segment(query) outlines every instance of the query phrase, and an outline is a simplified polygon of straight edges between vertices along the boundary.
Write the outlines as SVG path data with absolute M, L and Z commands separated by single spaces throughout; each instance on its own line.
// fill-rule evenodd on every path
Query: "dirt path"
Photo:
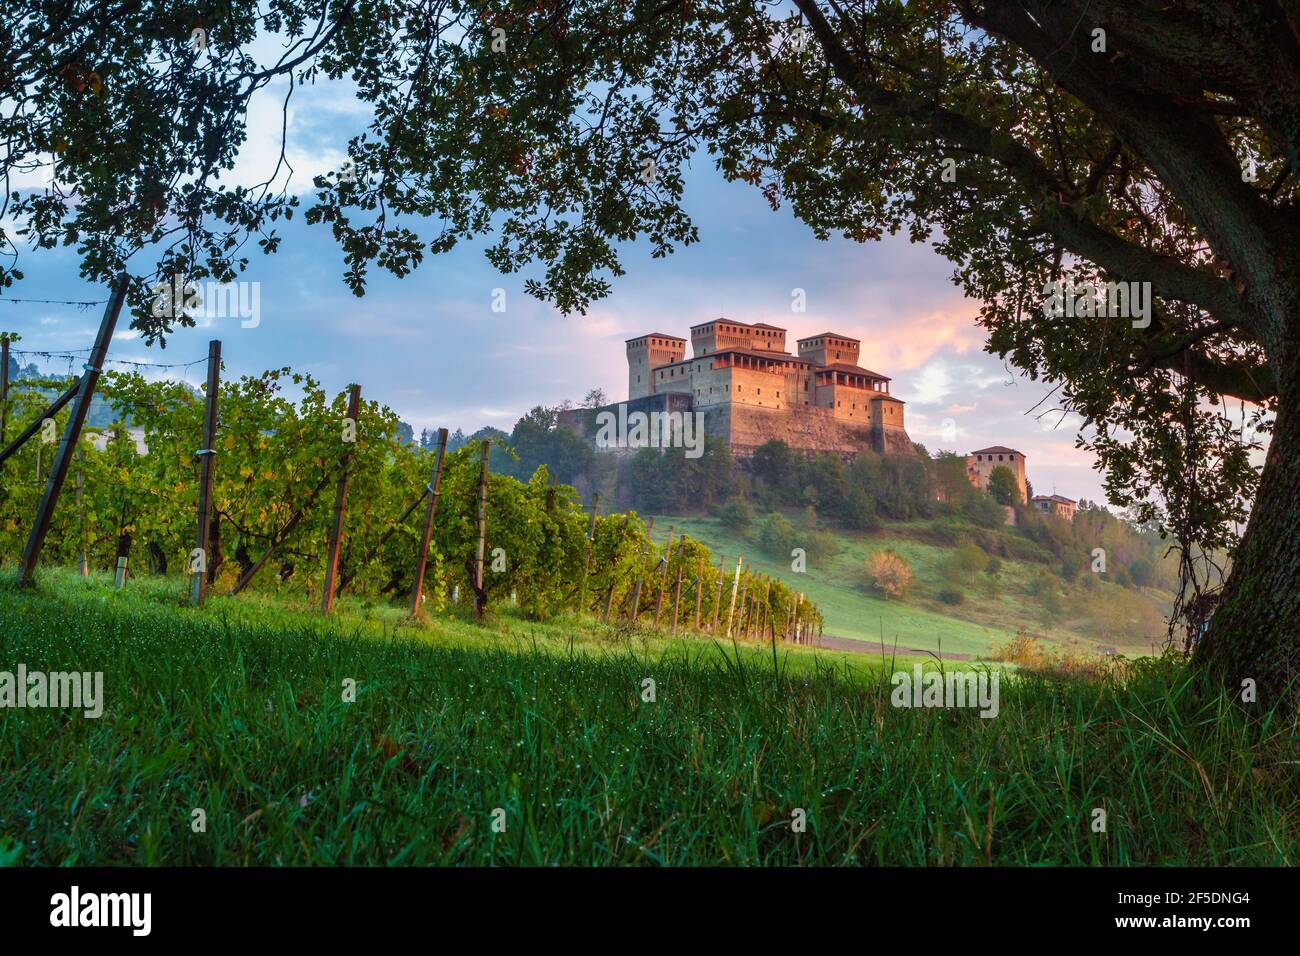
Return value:
M 925 649 L 887 646 L 877 642 L 824 635 L 816 640 L 816 646 L 826 649 L 883 656 L 887 659 L 894 655 L 931 655 L 950 660 L 971 660 L 971 654 L 948 652 L 937 652 Z

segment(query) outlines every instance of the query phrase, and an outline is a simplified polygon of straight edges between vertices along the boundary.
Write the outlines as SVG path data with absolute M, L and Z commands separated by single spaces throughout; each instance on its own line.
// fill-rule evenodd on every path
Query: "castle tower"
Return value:
M 651 333 L 625 341 L 629 368 L 629 399 L 642 398 L 653 393 L 653 369 L 681 361 L 685 355 L 686 339 L 659 333 Z
M 824 366 L 840 364 L 854 366 L 859 362 L 860 341 L 833 332 L 825 332 L 817 335 L 797 340 L 798 352 L 800 357 L 815 364 Z

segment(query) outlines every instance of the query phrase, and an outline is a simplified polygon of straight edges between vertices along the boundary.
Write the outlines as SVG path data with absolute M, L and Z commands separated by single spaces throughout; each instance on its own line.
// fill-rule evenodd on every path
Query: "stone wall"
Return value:
M 891 426 L 873 426 L 866 422 L 850 422 L 836 417 L 832 410 L 802 405 L 796 410 L 771 409 L 745 405 L 730 404 L 705 408 L 705 433 L 728 442 L 734 455 L 747 458 L 761 445 L 772 440 L 781 440 L 795 450 L 811 452 L 830 452 L 850 457 L 867 450 L 893 454 L 915 454 L 911 441 L 904 429 Z
M 780 440 L 796 451 L 834 453 L 849 458 L 869 449 L 884 454 L 910 455 L 915 453 L 910 438 L 902 427 L 838 418 L 832 409 L 801 405 L 793 409 L 761 406 L 735 401 L 696 405 L 691 395 L 675 392 L 664 392 L 626 401 L 627 412 L 703 412 L 705 435 L 725 441 L 737 457 L 750 457 L 760 445 L 772 440 Z M 618 402 L 598 410 L 573 410 L 561 413 L 560 423 L 594 441 L 596 434 L 594 423 L 597 411 L 608 410 L 618 414 Z M 760 373 L 747 373 L 781 381 L 782 376 L 767 376 Z

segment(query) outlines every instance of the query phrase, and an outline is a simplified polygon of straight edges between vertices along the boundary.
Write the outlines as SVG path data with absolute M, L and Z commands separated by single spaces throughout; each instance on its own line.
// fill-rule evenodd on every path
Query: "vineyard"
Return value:
M 508 445 L 484 441 L 446 452 L 446 431 L 433 451 L 403 441 L 395 411 L 361 397 L 359 386 L 332 396 L 312 377 L 283 367 L 224 383 L 216 347 L 203 393 L 177 381 L 149 381 L 138 371 L 107 371 L 91 387 L 113 412 L 110 425 L 68 429 L 77 402 L 51 409 L 50 396 L 74 392 L 79 378 L 23 378 L 8 384 L 2 413 L 12 440 L 11 423 L 36 425 L 29 440 L 5 451 L 0 499 L 0 567 L 10 567 L 31 543 L 62 443 L 72 443 L 65 486 L 50 508 L 41 562 L 114 573 L 121 588 L 136 574 L 186 574 L 196 603 L 207 592 L 234 594 L 252 588 L 320 594 L 324 611 L 341 591 L 407 604 L 418 617 L 464 601 L 481 620 L 502 601 L 516 605 L 532 619 L 545 620 L 564 610 L 682 630 L 807 643 L 823 622 L 817 608 L 780 581 L 752 574 L 738 555 L 731 565 L 685 535 L 656 544 L 650 522 L 633 513 L 599 515 L 597 495 L 587 510 L 572 487 L 557 484 L 542 466 L 526 482 L 490 471 L 491 456 L 514 456 Z

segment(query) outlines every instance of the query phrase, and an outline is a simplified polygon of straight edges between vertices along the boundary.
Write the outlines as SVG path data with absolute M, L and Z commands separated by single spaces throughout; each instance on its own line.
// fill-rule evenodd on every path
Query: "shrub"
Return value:
M 901 596 L 915 581 L 909 565 L 903 558 L 891 550 L 886 549 L 872 554 L 865 560 L 865 573 L 871 586 L 883 593 L 887 601 L 892 596 Z
M 746 498 L 737 496 L 732 498 L 718 510 L 718 515 L 724 526 L 734 531 L 743 532 L 748 529 L 754 518 L 754 510 Z
M 958 588 L 950 586 L 946 586 L 938 592 L 938 599 L 943 603 L 954 606 L 963 603 L 965 599 L 965 593 Z
M 760 521 L 757 536 L 757 543 L 761 549 L 771 555 L 784 557 L 789 555 L 790 551 L 800 543 L 796 540 L 801 536 L 782 514 L 774 512 L 766 516 Z
M 963 513 L 971 522 L 981 527 L 991 529 L 1005 525 L 1006 517 L 1003 507 L 992 498 L 985 494 L 973 494 L 967 498 L 963 506 Z

